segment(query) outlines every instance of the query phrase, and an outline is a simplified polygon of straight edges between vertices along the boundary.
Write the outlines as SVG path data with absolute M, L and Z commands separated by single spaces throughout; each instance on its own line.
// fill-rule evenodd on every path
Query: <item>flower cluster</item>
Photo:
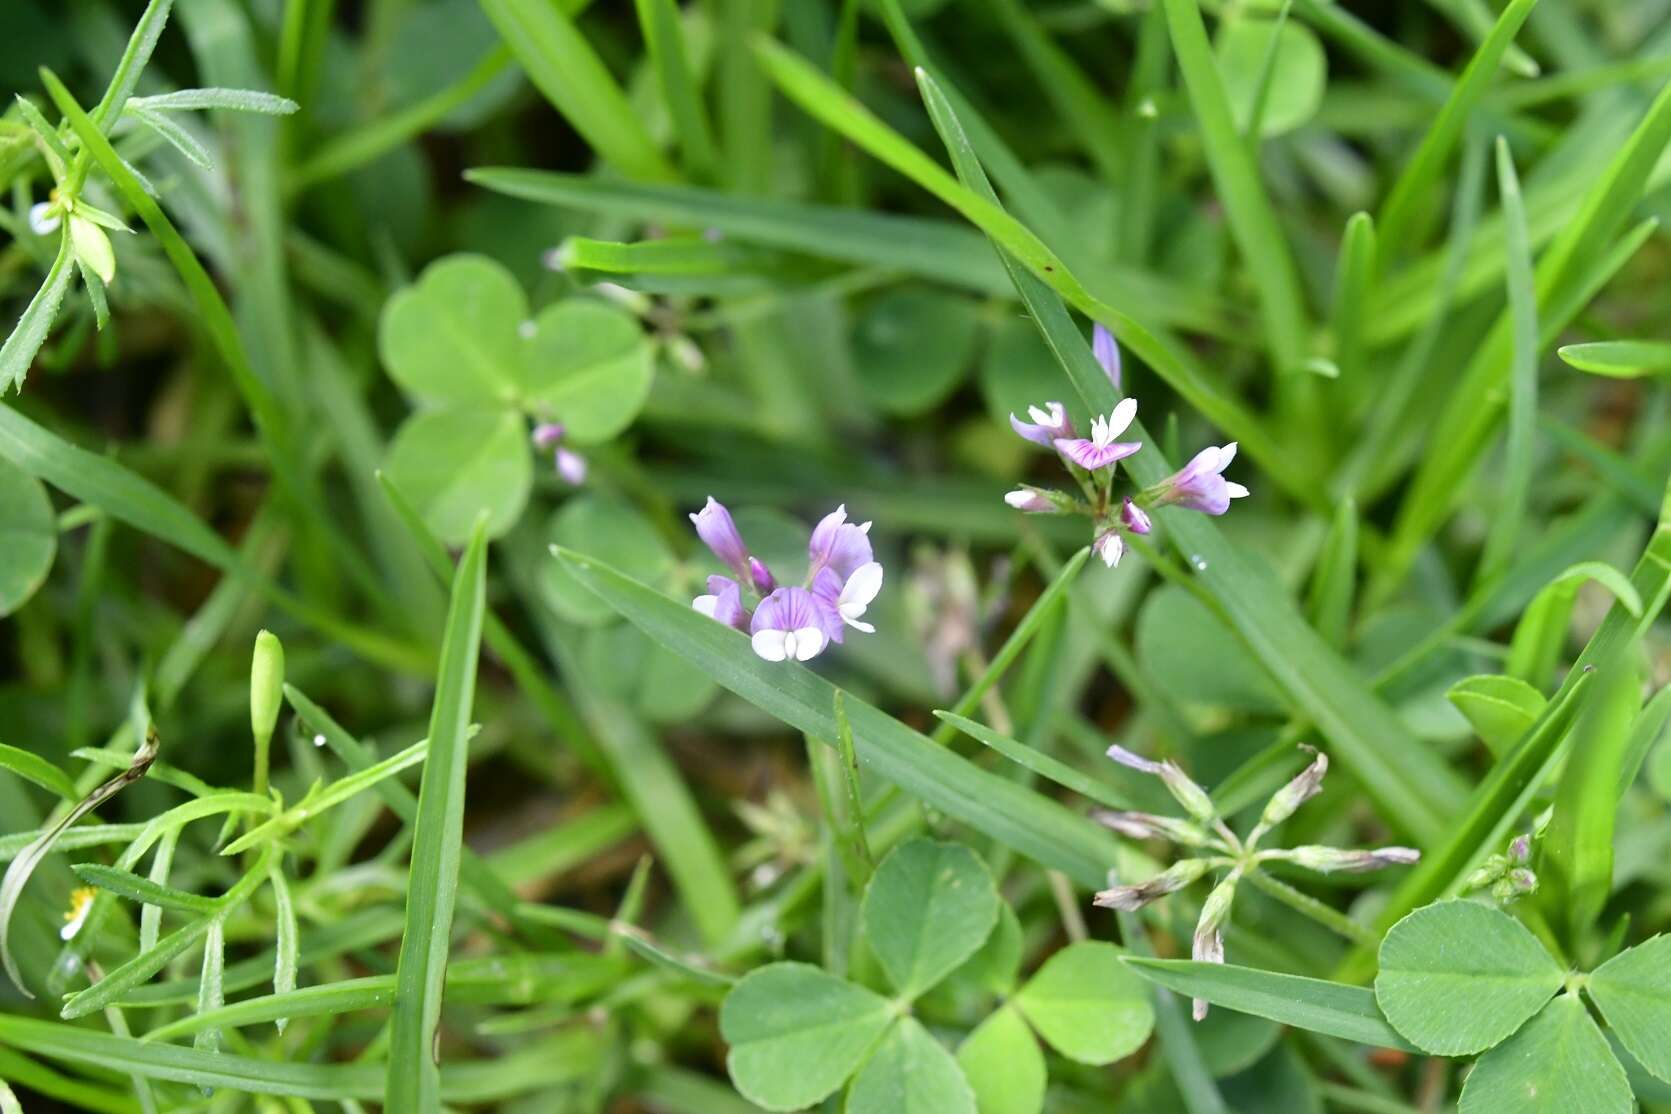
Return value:
M 1494 853 L 1487 856 L 1465 881 L 1465 889 L 1473 890 L 1489 888 L 1491 896 L 1497 903 L 1505 905 L 1536 892 L 1539 887 L 1539 879 L 1529 866 L 1532 848 L 1532 836 L 1521 834 L 1511 841 L 1506 853 Z
M 531 440 L 537 451 L 553 453 L 554 467 L 558 476 L 571 486 L 579 487 L 586 478 L 588 467 L 585 458 L 561 444 L 566 433 L 564 426 L 554 422 L 543 422 L 535 426 Z
M 1055 490 L 1023 485 L 1005 495 L 1006 504 L 1027 513 L 1053 514 L 1078 513 L 1093 519 L 1093 549 L 1108 567 L 1116 566 L 1124 552 L 1126 535 L 1146 535 L 1151 531 L 1150 508 L 1175 505 L 1213 515 L 1225 514 L 1232 500 L 1250 494 L 1243 485 L 1225 480 L 1223 473 L 1236 456 L 1237 443 L 1205 448 L 1173 475 L 1116 503 L 1113 491 L 1117 463 L 1141 450 L 1142 442 L 1118 440 L 1136 418 L 1137 400 L 1127 397 L 1108 415 L 1094 417 L 1088 438 L 1078 436 L 1062 403 L 1055 401 L 1028 408 L 1029 422 L 1010 414 L 1011 427 L 1024 439 L 1055 451 L 1082 491 L 1083 500 Z M 1117 389 L 1122 381 L 1119 347 L 1110 332 L 1099 324 L 1093 331 L 1093 352 Z
M 1398 846 L 1366 850 L 1346 850 L 1316 845 L 1260 850 L 1258 841 L 1319 791 L 1328 767 L 1327 756 L 1308 747 L 1314 758 L 1308 766 L 1269 799 L 1256 826 L 1244 837 L 1238 837 L 1220 817 L 1208 794 L 1173 761 L 1150 761 L 1116 745 L 1108 748 L 1107 755 L 1123 765 L 1160 778 L 1187 814 L 1188 820 L 1134 812 L 1100 810 L 1092 816 L 1120 834 L 1133 839 L 1163 839 L 1197 852 L 1142 883 L 1114 886 L 1095 895 L 1096 905 L 1132 912 L 1161 897 L 1184 888 L 1215 869 L 1228 868 L 1205 900 L 1193 935 L 1192 959 L 1216 964 L 1224 962 L 1223 927 L 1228 920 L 1239 882 L 1259 871 L 1266 862 L 1285 861 L 1319 873 L 1366 872 L 1392 865 L 1418 862 L 1420 851 Z M 1207 1002 L 1197 999 L 1192 1013 L 1199 1022 L 1207 1013 Z
M 734 576 L 709 576 L 707 593 L 692 600 L 695 610 L 750 634 L 754 652 L 768 661 L 806 661 L 818 656 L 831 642 L 842 643 L 847 626 L 869 634 L 875 627 L 861 619 L 882 586 L 883 568 L 874 558 L 868 535 L 872 523 L 848 524 L 844 505 L 822 518 L 808 539 L 809 568 L 802 586 L 780 586 L 765 563 L 750 553 L 726 507 L 710 496 L 702 510 L 690 516 L 701 539 Z M 744 604 L 745 594 L 756 603 L 752 610 Z

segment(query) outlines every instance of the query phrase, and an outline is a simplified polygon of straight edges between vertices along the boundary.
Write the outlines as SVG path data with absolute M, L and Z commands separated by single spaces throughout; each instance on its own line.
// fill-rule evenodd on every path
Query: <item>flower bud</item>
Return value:
M 1171 761 L 1157 762 L 1146 759 L 1117 745 L 1111 745 L 1106 752 L 1109 757 L 1130 768 L 1161 778 L 1169 791 L 1191 816 L 1203 823 L 1210 822 L 1216 815 L 1210 799 L 1204 790 L 1190 779 L 1176 763 Z
M 1073 510 L 1073 500 L 1065 494 L 1028 485 L 1022 485 L 1004 496 L 1005 503 L 1014 509 L 1031 514 L 1061 514 Z
M 1166 870 L 1143 882 L 1132 885 L 1117 886 L 1097 893 L 1094 899 L 1094 905 L 1125 911 L 1134 911 L 1159 898 L 1188 886 L 1206 872 L 1209 864 L 1203 859 L 1185 859 L 1174 864 Z
M 1306 801 L 1317 794 L 1328 769 L 1328 759 L 1326 755 L 1309 747 L 1302 747 L 1315 755 L 1313 761 L 1300 773 L 1269 799 L 1256 830 L 1261 833 L 1285 821 Z
M 1152 528 L 1152 523 L 1148 514 L 1128 497 L 1123 502 L 1121 513 L 1121 519 L 1122 523 L 1128 531 L 1136 535 L 1146 535 L 1150 533 Z
M 700 538 L 723 563 L 735 572 L 739 580 L 751 580 L 747 548 L 727 508 L 710 495 L 702 510 L 689 516 Z
M 1347 872 L 1355 873 L 1371 871 L 1392 865 L 1412 864 L 1420 860 L 1420 852 L 1415 849 L 1395 846 L 1370 850 L 1348 850 L 1322 846 L 1303 846 L 1290 849 L 1279 856 L 1318 873 Z
M 265 746 L 273 735 L 282 704 L 284 679 L 284 653 L 281 641 L 269 631 L 261 630 L 256 637 L 252 659 L 250 689 L 250 704 L 252 733 L 258 744 Z
M 1523 864 L 1529 861 L 1530 855 L 1530 839 L 1528 835 L 1522 834 L 1512 841 L 1509 848 L 1509 856 L 1514 862 Z
M 1117 391 L 1122 390 L 1121 356 L 1118 344 L 1110 330 L 1098 323 L 1093 326 L 1093 354 Z
M 1192 938 L 1192 959 L 1198 962 L 1224 963 L 1224 954 L 1222 926 L 1227 921 L 1240 875 L 1233 871 L 1216 886 L 1205 901 Z M 1209 1005 L 1205 999 L 1195 998 L 1192 1002 L 1192 1018 L 1199 1023 L 1207 1016 Z
M 1131 839 L 1163 839 L 1187 846 L 1206 846 L 1209 842 L 1208 833 L 1200 827 L 1180 819 L 1132 811 L 1096 810 L 1091 813 L 1092 819 Z

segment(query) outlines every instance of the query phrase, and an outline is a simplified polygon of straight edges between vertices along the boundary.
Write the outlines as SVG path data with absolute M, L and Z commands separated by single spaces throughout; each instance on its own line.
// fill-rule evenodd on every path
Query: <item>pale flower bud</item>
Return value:
M 1159 874 L 1141 883 L 1113 887 L 1095 894 L 1094 905 L 1124 911 L 1134 911 L 1157 899 L 1187 886 L 1202 876 L 1209 869 L 1206 860 L 1186 859 L 1178 862 Z

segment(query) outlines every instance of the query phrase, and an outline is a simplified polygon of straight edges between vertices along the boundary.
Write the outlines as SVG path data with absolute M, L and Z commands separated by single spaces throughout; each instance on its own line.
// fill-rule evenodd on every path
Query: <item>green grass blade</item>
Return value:
M 1334 339 L 1334 360 L 1343 379 L 1354 380 L 1364 372 L 1364 327 L 1371 310 L 1370 301 L 1377 263 L 1378 240 L 1373 219 L 1369 214 L 1360 211 L 1347 220 L 1336 265 L 1331 327 Z
M 1537 412 L 1539 333 L 1532 258 L 1519 182 L 1507 142 L 1499 137 L 1496 148 L 1497 170 L 1507 233 L 1508 261 L 1508 295 L 1513 339 L 1508 430 L 1502 486 L 1476 574 L 1476 582 L 1483 582 L 1500 573 L 1510 562 L 1522 533 L 1534 463 Z
M 1578 941 L 1597 924 L 1612 888 L 1615 832 L 1618 820 L 1620 788 L 1633 739 L 1632 727 L 1641 709 L 1641 678 L 1628 646 L 1612 661 L 1600 667 L 1601 673 L 1582 715 L 1574 725 L 1568 760 L 1557 785 L 1552 815 L 1539 850 L 1540 900 L 1570 941 Z
M 164 885 L 129 871 L 99 864 L 84 863 L 73 866 L 77 876 L 87 883 L 129 900 L 161 908 L 209 914 L 218 908 L 217 900 Z
M 844 699 L 858 759 L 877 774 L 930 805 L 1047 866 L 1060 870 L 1084 887 L 1101 888 L 1114 847 L 1111 837 L 1058 805 L 1009 780 L 984 771 L 849 693 Z M 574 575 L 651 638 L 699 667 L 724 687 L 802 733 L 823 741 L 838 737 L 833 708 L 836 689 L 819 675 L 801 666 L 765 662 L 754 655 L 744 636 L 584 555 L 559 550 L 557 558 Z
M 105 92 L 91 114 L 93 120 L 102 132 L 108 133 L 119 117 L 125 104 L 132 94 L 152 54 L 165 26 L 174 0 L 150 0 L 129 39 Z
M 637 0 L 637 12 L 651 63 L 656 73 L 662 97 L 673 123 L 673 129 L 681 148 L 685 167 L 692 177 L 704 180 L 712 179 L 718 168 L 718 153 L 702 94 L 687 56 L 678 7 L 674 0 Z
M 280 839 L 300 825 L 410 767 L 425 761 L 430 751 L 429 740 L 422 740 L 383 760 L 335 781 L 315 794 L 311 793 L 303 799 L 221 849 L 221 855 L 237 855 L 252 847 Z
M 1232 965 L 1128 956 L 1123 961 L 1142 976 L 1181 995 L 1203 998 L 1215 1005 L 1261 1017 L 1308 1031 L 1333 1036 L 1370 1046 L 1414 1051 L 1382 1017 L 1372 990 L 1351 985 Z
M 485 600 L 487 542 L 483 524 L 479 521 L 454 579 L 429 730 L 430 745 L 414 823 L 406 918 L 397 973 L 398 990 L 392 1025 L 385 1103 L 390 1109 L 436 1114 L 441 1102 L 440 1074 L 434 1051 L 458 882 L 470 727 Z
M 1355 670 L 1318 637 L 1288 600 L 1284 590 L 1225 541 L 1209 517 L 1185 511 L 1163 510 L 1158 515 L 1164 531 L 1193 567 L 1197 579 L 1221 605 L 1225 619 L 1297 707 L 1333 743 L 1335 756 L 1357 777 L 1391 822 L 1425 843 L 1438 839 L 1445 829 L 1447 813 L 1462 802 L 1462 788 L 1452 771 L 1411 737 Z M 1060 301 L 1031 277 L 1015 270 L 1016 286 L 1045 340 L 1093 412 L 1108 412 L 1119 396 Z M 967 180 L 988 194 L 990 189 L 944 99 L 928 75 L 918 75 L 930 112 Z M 1142 485 L 1158 482 L 1172 471 L 1151 437 L 1132 426 L 1147 448 L 1125 462 L 1131 476 Z
M 64 800 L 72 803 L 80 799 L 81 794 L 66 774 L 56 766 L 30 751 L 0 743 L 0 767 L 55 794 Z
M 1038 775 L 1089 800 L 1113 809 L 1130 809 L 1138 806 L 1117 789 L 1023 743 L 964 716 L 945 711 L 936 711 L 935 715 L 945 724 L 953 727 Z
M 282 856 L 275 858 L 269 877 L 275 909 L 274 916 L 275 958 L 273 986 L 275 996 L 292 993 L 296 989 L 299 949 L 299 930 L 289 884 L 284 873 Z M 280 1015 L 274 1019 L 279 1032 L 283 1032 L 288 1020 L 288 1015 Z
M 234 1028 L 300 1017 L 342 1013 L 390 1006 L 395 1000 L 395 978 L 391 974 L 344 980 L 325 985 L 247 999 L 173 1021 L 144 1034 L 142 1039 L 148 1042 L 164 1042 L 211 1027 Z
M 45 342 L 70 284 L 74 272 L 71 265 L 74 258 L 69 235 L 61 236 L 59 249 L 45 279 L 0 349 L 0 397 L 15 387 L 20 388 L 36 355 Z
M 1310 583 L 1307 604 L 1306 618 L 1324 642 L 1339 652 L 1346 646 L 1356 582 L 1358 553 L 1359 524 L 1355 500 L 1348 498 L 1341 501 L 1331 525 Z
M 1228 95 L 1205 31 L 1197 0 L 1162 0 L 1177 62 L 1182 73 L 1200 132 L 1209 166 L 1232 233 L 1258 294 L 1266 342 L 1275 371 L 1286 374 L 1298 371 L 1307 355 L 1309 327 L 1297 269 L 1250 149 L 1237 128 Z
M 1439 177 L 1447 159 L 1461 137 L 1471 113 L 1496 76 L 1501 59 L 1538 0 L 1514 0 L 1506 8 L 1453 87 L 1441 111 L 1388 194 L 1377 222 L 1389 258 L 1419 242 L 1423 230 L 1418 223 L 1418 209 Z
M 567 13 L 550 0 L 482 0 L 481 6 L 536 87 L 602 159 L 630 177 L 647 180 L 675 180 L 677 175 L 652 141 L 607 67 Z

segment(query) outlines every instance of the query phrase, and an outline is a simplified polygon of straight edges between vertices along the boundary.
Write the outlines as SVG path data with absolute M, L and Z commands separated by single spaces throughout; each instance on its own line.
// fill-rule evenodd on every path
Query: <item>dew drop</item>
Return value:
M 1190 556 L 1190 564 L 1198 571 L 1205 571 L 1208 567 L 1208 562 L 1198 554 Z
M 316 734 L 313 739 L 313 745 L 317 748 L 323 748 L 327 742 L 326 737 L 322 734 Z

